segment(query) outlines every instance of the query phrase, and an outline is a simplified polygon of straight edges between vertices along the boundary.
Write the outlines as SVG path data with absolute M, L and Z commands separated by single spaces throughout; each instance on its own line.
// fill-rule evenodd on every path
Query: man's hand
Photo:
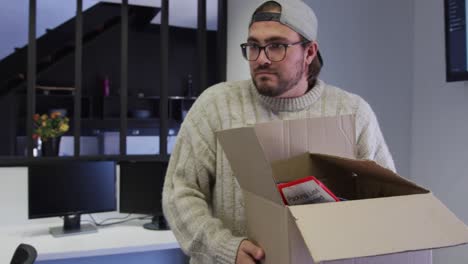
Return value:
M 257 263 L 265 257 L 265 254 L 263 249 L 257 246 L 250 241 L 248 240 L 243 240 L 240 245 L 237 253 L 236 264 L 253 264 Z

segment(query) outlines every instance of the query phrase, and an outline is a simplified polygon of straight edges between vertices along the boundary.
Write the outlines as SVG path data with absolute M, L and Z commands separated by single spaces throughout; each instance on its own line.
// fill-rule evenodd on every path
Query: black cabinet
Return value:
M 84 156 L 91 155 L 96 156 L 119 155 L 119 144 L 121 117 L 121 107 L 120 96 L 91 96 L 83 95 L 81 101 L 81 122 L 80 155 Z M 128 106 L 126 135 L 127 139 L 127 155 L 159 155 L 160 117 L 160 98 L 156 96 L 129 96 L 127 100 Z M 60 111 L 70 118 L 70 130 L 63 135 L 60 143 L 59 156 L 73 156 L 74 140 L 73 134 L 74 128 L 74 94 L 36 94 L 36 109 L 38 114 L 49 114 L 53 111 Z M 168 109 L 169 114 L 167 148 L 171 152 L 177 134 L 183 119 L 197 97 L 171 96 L 169 100 Z M 16 124 L 11 134 L 16 135 L 15 140 L 10 142 L 10 152 L 14 152 L 14 156 L 24 156 L 26 152 L 26 95 L 16 95 L 13 110 L 13 116 L 19 116 L 12 122 Z M 40 156 L 40 152 L 36 151 L 35 156 Z
M 121 117 L 121 104 L 119 96 L 88 96 L 84 95 L 81 99 L 81 118 L 84 120 L 94 120 L 98 121 L 120 119 Z M 134 96 L 128 96 L 128 107 L 127 117 L 130 121 L 135 120 L 142 124 L 148 121 L 154 120 L 160 118 L 160 100 L 159 96 L 140 97 Z M 50 95 L 36 95 L 36 113 L 41 114 L 49 114 L 54 111 L 59 111 L 65 113 L 69 118 L 73 118 L 74 112 L 74 94 L 64 95 L 48 94 Z M 183 119 L 197 97 L 174 96 L 170 96 L 168 108 L 169 119 L 180 123 Z M 23 121 L 26 116 L 26 95 L 19 95 L 14 98 L 15 102 L 15 107 L 14 111 Z

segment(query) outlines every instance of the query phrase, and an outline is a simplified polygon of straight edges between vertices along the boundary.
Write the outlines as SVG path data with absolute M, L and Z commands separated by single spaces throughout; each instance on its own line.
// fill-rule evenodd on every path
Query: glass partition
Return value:
M 220 61 L 220 37 L 218 29 L 218 0 L 167 0 L 153 1 L 129 0 L 126 18 L 122 17 L 122 0 L 103 1 L 89 0 L 62 1 L 58 0 L 32 0 L 4 3 L 0 12 L 0 34 L 7 37 L 0 44 L 0 118 L 5 127 L 0 133 L 0 161 L 8 160 L 12 157 L 21 157 L 25 160 L 46 156 L 69 157 L 95 157 L 113 159 L 137 158 L 141 156 L 158 157 L 163 153 L 171 154 L 181 124 L 195 100 L 204 89 L 222 80 L 219 70 L 225 67 Z M 161 28 L 161 6 L 164 2 L 168 5 L 167 32 Z M 32 156 L 28 156 L 28 142 L 33 142 Z M 50 121 L 54 121 L 56 130 L 47 130 Z M 166 139 L 164 148 L 160 147 L 162 134 Z M 35 32 L 29 36 L 30 25 Z M 44 150 L 54 148 L 52 154 Z M 34 12 L 30 14 L 32 6 L 36 6 Z M 28 96 L 28 86 L 32 92 Z M 33 139 L 29 141 L 28 132 Z M 28 72 L 34 73 L 28 78 Z M 122 130 L 125 135 L 121 138 Z

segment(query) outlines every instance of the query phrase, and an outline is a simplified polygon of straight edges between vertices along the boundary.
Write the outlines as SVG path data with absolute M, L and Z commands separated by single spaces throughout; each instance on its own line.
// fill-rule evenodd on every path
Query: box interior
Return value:
M 391 171 L 378 166 L 375 162 L 363 160 L 355 160 L 319 154 L 314 154 L 306 153 L 285 160 L 277 161 L 272 163 L 273 176 L 276 183 L 286 182 L 309 176 L 314 176 L 319 180 L 337 196 L 349 200 L 357 200 L 406 195 L 428 193 L 429 191 L 410 182 Z

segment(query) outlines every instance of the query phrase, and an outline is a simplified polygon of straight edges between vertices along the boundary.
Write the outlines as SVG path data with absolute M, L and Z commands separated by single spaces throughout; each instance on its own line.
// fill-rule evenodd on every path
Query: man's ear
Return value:
M 305 59 L 305 61 L 309 66 L 317 55 L 318 53 L 318 46 L 317 42 L 313 41 L 306 46 Z

